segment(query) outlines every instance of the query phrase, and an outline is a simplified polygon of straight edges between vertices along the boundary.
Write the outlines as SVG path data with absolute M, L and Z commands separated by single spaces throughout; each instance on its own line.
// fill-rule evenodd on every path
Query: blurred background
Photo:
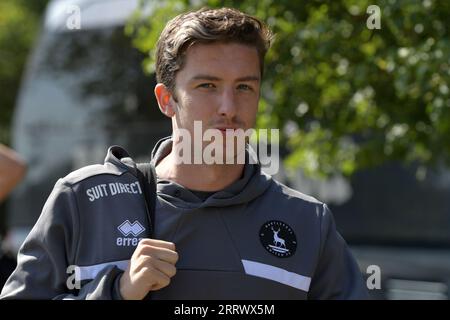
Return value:
M 351 246 L 374 299 L 448 299 L 450 295 L 450 45 L 449 29 L 450 2 L 429 0 L 394 1 L 337 0 L 333 1 L 291 1 L 257 0 L 231 1 L 45 0 L 0 0 L 0 187 L 6 186 L 0 209 L 0 288 L 14 267 L 16 251 L 37 219 L 44 203 L 57 179 L 85 165 L 103 162 L 108 145 L 121 144 L 140 162 L 148 159 L 153 143 L 170 132 L 170 122 L 159 112 L 153 95 L 155 43 L 166 22 L 180 12 L 201 7 L 234 7 L 265 20 L 277 35 L 267 59 L 257 126 L 261 128 L 280 128 L 280 148 L 283 165 L 276 177 L 288 185 L 328 203 L 335 216 L 338 229 Z

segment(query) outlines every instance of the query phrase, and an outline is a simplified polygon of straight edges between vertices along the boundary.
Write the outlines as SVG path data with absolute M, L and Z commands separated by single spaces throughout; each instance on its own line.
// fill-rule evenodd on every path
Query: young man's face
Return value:
M 173 129 L 182 128 L 190 131 L 192 138 L 194 133 L 194 121 L 202 121 L 202 132 L 208 129 L 221 129 L 225 135 L 225 129 L 242 129 L 246 130 L 254 127 L 260 92 L 260 67 L 258 54 L 256 48 L 236 43 L 214 43 L 212 44 L 195 44 L 186 51 L 185 62 L 183 68 L 177 72 L 175 80 L 175 94 L 177 102 L 171 99 L 171 107 L 174 113 L 172 117 Z

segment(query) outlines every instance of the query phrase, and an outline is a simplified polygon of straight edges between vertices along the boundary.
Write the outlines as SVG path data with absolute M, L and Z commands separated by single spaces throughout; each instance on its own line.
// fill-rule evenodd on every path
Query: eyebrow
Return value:
M 213 76 L 200 74 L 200 75 L 193 76 L 190 81 L 199 80 L 218 81 L 222 80 L 223 79 Z M 236 79 L 237 82 L 246 81 L 260 81 L 260 77 L 256 76 L 247 76 L 243 77 Z

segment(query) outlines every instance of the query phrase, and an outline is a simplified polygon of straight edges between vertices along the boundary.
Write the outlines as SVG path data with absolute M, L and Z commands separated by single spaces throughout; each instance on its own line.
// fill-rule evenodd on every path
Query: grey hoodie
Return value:
M 157 299 L 366 299 L 367 293 L 360 271 L 345 242 L 336 230 L 332 215 L 326 205 L 310 197 L 284 186 L 261 172 L 259 165 L 247 164 L 240 179 L 228 187 L 202 200 L 189 190 L 171 181 L 158 179 L 158 196 L 156 208 L 154 238 L 175 242 L 178 254 L 177 273 L 167 287 L 150 293 L 146 298 Z M 119 280 L 139 240 L 149 236 L 148 220 L 142 191 L 137 179 L 136 166 L 125 150 L 119 147 L 110 147 L 104 164 L 84 167 L 59 180 L 46 203 L 40 217 L 19 251 L 17 267 L 3 288 L 0 298 L 27 299 L 120 299 Z M 169 137 L 158 142 L 152 154 L 152 162 L 156 164 L 170 152 L 172 143 Z

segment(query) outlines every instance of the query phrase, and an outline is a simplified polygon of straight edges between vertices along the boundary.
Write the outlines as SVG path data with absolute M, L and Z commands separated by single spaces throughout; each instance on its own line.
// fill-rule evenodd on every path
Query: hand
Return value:
M 158 290 L 165 287 L 170 283 L 170 279 L 176 274 L 176 270 L 175 265 L 178 260 L 178 254 L 175 250 L 175 246 L 173 243 L 154 239 L 144 239 L 140 241 L 133 254 L 127 268 L 121 277 L 120 282 L 120 292 L 124 300 L 140 300 L 144 298 L 148 292 Z

